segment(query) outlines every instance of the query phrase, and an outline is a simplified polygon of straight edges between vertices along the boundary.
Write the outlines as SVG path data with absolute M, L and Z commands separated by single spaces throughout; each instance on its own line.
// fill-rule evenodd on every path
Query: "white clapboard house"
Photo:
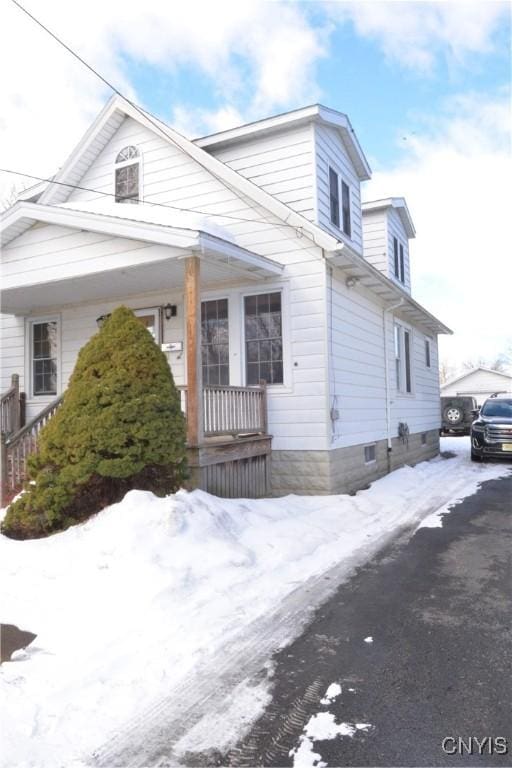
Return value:
M 187 415 L 191 484 L 225 496 L 349 492 L 398 466 L 436 455 L 440 422 L 437 335 L 450 331 L 411 297 L 409 242 L 416 232 L 403 197 L 361 203 L 361 183 L 370 178 L 370 168 L 347 116 L 317 104 L 192 141 L 119 97 L 112 98 L 52 180 L 27 190 L 1 217 L 2 409 L 4 487 L 18 485 L 23 476 L 25 455 L 36 446 L 38 430 L 58 406 L 79 351 L 114 307 L 123 304 L 135 310 L 166 354 Z

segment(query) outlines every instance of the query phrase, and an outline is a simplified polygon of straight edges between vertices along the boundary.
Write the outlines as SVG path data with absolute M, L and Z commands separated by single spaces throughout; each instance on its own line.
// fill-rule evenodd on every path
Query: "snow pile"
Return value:
M 214 652 L 271 613 L 298 586 L 335 565 L 346 563 L 346 573 L 368 558 L 402 526 L 411 526 L 440 506 L 474 492 L 479 482 L 508 472 L 506 465 L 472 466 L 459 441 L 456 459 L 440 459 L 396 471 L 355 496 L 300 497 L 260 500 L 223 500 L 199 491 L 178 493 L 163 499 L 136 490 L 89 521 L 47 539 L 23 542 L 0 537 L 0 621 L 37 633 L 37 638 L 17 659 L 0 665 L 0 719 L 3 731 L 0 765 L 69 765 L 72 760 L 85 758 L 114 731 L 161 696 L 167 696 Z M 210 720 L 209 729 L 221 739 L 222 723 Z M 305 591 L 304 606 L 311 599 Z M 266 702 L 261 693 L 258 707 Z

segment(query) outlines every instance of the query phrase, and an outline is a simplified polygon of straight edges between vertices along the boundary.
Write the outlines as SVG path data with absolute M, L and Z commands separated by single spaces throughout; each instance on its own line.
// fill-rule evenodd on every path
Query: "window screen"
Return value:
M 32 359 L 33 395 L 56 395 L 57 391 L 57 321 L 48 321 L 49 322 L 32 323 Z
M 278 384 L 283 383 L 283 354 L 282 331 L 281 294 L 280 292 L 245 297 L 244 304 L 245 321 L 246 375 L 247 385 L 256 385 L 263 379 L 270 384 Z
M 330 202 L 330 217 L 331 221 L 335 226 L 339 227 L 340 221 L 339 188 L 338 179 L 338 174 L 331 168 L 329 168 L 329 180 Z
M 342 203 L 343 225 L 343 230 L 346 235 L 351 238 L 351 223 L 350 200 L 350 190 L 348 185 L 342 180 Z
M 229 385 L 229 334 L 228 303 L 227 299 L 205 301 L 201 302 L 201 328 L 203 385 Z

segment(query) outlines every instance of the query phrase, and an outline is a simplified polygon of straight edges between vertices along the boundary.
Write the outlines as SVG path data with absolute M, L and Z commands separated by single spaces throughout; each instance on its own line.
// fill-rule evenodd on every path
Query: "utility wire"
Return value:
M 201 215 L 216 217 L 255 224 L 267 224 L 271 226 L 279 226 L 272 222 L 261 219 L 251 219 L 229 214 L 209 212 L 194 208 L 184 208 L 166 203 L 163 203 L 137 198 L 136 202 L 145 205 L 159 207 L 190 214 L 203 214 Z M 111 193 L 71 183 L 56 181 L 51 178 L 46 178 L 10 169 L 0 168 L 0 172 L 15 175 L 22 176 L 30 179 L 66 187 L 73 189 L 94 193 L 94 194 L 111 198 L 116 198 L 115 193 Z M 298 236 L 301 237 L 300 228 L 296 228 Z M 283 226 L 291 227 L 292 225 L 284 225 Z
M 133 107 L 136 111 L 153 125 L 167 140 L 172 142 L 181 151 L 183 151 L 179 144 L 171 137 L 151 115 L 134 102 L 129 99 L 117 88 L 86 61 L 68 45 L 16 0 L 10 0 L 13 4 L 49 35 L 109 88 Z M 225 186 L 226 186 L 246 205 L 259 214 L 257 210 L 246 197 L 242 197 L 237 191 L 221 178 L 213 171 L 198 160 L 195 161 L 206 170 Z M 287 223 L 279 224 L 267 221 L 266 223 L 275 226 L 283 226 L 291 228 L 300 236 L 302 236 L 301 228 Z M 313 235 L 310 235 L 311 239 L 316 243 Z M 291 208 L 289 214 L 293 213 Z

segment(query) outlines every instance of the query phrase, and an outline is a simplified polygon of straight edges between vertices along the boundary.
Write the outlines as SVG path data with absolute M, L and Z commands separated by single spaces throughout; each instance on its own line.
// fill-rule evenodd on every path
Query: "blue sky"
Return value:
M 119 0 L 45 0 L 45 4 L 26 0 L 27 7 L 121 90 L 191 138 L 318 101 L 348 114 L 375 175 L 363 188 L 363 200 L 392 195 L 406 197 L 417 229 L 417 239 L 412 243 L 413 295 L 456 331 L 454 338 L 442 340 L 441 353 L 454 367 L 469 359 L 493 359 L 512 343 L 510 325 L 502 309 L 509 304 L 511 238 L 509 228 L 512 173 L 510 139 L 511 4 L 507 2 L 404 2 L 392 0 L 368 0 L 364 2 L 262 2 L 258 0 L 190 0 L 186 2 Z M 58 169 L 111 93 L 83 67 L 8 2 L 0 8 L 2 28 L 9 30 L 0 49 L 0 65 L 11 74 L 4 81 L 0 122 L 0 160 L 3 166 L 45 176 Z M 484 264 L 502 274 L 492 298 L 479 292 L 479 314 L 470 300 Z M 0 176 L 0 195 L 9 192 L 13 177 Z M 21 176 L 16 185 L 27 186 Z

